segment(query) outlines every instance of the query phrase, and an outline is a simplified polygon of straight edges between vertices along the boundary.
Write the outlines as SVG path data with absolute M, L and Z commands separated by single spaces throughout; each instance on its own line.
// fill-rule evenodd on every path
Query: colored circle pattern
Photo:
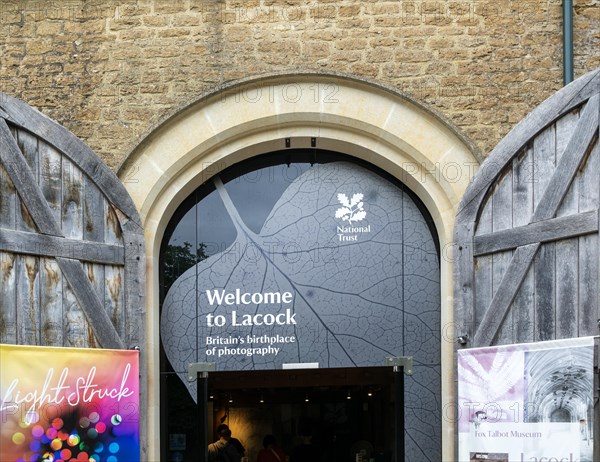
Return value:
M 65 422 L 61 417 L 53 419 L 48 428 L 44 428 L 37 419 L 30 424 L 20 425 L 23 430 L 15 432 L 12 436 L 12 442 L 18 446 L 24 445 L 28 438 L 29 432 L 33 439 L 28 441 L 23 450 L 30 450 L 20 458 L 15 460 L 18 462 L 119 462 L 118 455 L 121 449 L 118 442 L 98 441 L 104 435 L 109 438 L 116 436 L 112 431 L 107 433 L 107 424 L 101 421 L 99 412 L 92 412 L 87 416 L 81 417 L 70 431 L 65 426 Z M 110 418 L 110 422 L 114 428 L 122 423 L 122 417 L 118 414 L 113 414 Z

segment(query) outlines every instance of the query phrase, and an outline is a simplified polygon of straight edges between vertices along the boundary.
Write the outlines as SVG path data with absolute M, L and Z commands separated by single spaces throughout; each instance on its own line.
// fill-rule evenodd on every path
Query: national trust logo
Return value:
M 352 198 L 349 200 L 346 194 L 340 193 L 337 196 L 338 200 L 342 206 L 336 210 L 336 218 L 346 221 L 350 224 L 357 221 L 361 221 L 366 217 L 366 213 L 364 210 L 363 194 L 359 193 L 353 194 Z
M 364 210 L 363 193 L 354 193 L 350 200 L 346 194 L 338 193 L 337 198 L 342 207 L 336 209 L 335 217 L 343 222 L 347 222 L 347 226 L 337 226 L 337 235 L 340 242 L 357 242 L 360 233 L 371 233 L 371 228 L 370 224 L 366 226 L 352 226 L 353 223 L 361 221 L 365 219 L 368 213 Z

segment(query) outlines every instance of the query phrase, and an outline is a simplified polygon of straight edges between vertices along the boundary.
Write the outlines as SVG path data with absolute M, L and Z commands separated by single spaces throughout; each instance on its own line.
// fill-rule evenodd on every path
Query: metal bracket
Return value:
M 458 336 L 456 340 L 459 344 L 464 346 L 465 345 L 469 342 L 469 336 L 468 334 L 464 334 L 459 336 Z
M 208 372 L 212 372 L 216 371 L 215 363 L 190 363 L 188 366 L 188 380 L 193 381 L 197 379 L 199 373 L 202 375 L 200 376 L 204 378 L 208 377 Z
M 413 357 L 409 356 L 405 357 L 386 357 L 386 366 L 393 366 L 396 371 L 396 367 L 402 367 L 406 376 L 413 376 Z

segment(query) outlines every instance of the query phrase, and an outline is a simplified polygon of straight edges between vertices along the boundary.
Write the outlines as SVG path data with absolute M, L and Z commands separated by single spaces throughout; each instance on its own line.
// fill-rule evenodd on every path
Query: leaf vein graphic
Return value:
M 216 177 L 214 181 L 215 186 L 225 206 L 225 207 L 236 227 L 241 233 L 245 234 L 247 239 L 253 243 L 266 261 L 270 263 L 289 284 L 295 290 L 298 295 L 314 315 L 315 317 L 328 333 L 332 335 L 338 345 L 353 365 L 356 365 L 355 361 L 346 348 L 335 336 L 328 325 L 323 321 L 321 317 L 304 295 L 296 286 L 295 282 L 282 270 L 278 266 L 269 256 L 265 250 L 257 235 L 247 228 L 230 198 L 220 178 Z M 328 350 L 328 359 L 329 357 L 329 348 Z
M 378 306 L 385 307 L 391 309 L 395 311 L 404 312 L 401 308 L 381 302 L 377 301 L 377 302 L 369 299 L 365 297 L 358 293 L 352 293 L 358 298 Z M 349 293 L 343 291 L 331 289 L 326 287 L 321 287 L 320 285 L 319 289 L 330 293 L 343 295 L 347 295 Z M 295 283 L 299 287 L 304 287 L 317 288 L 313 285 L 310 286 L 305 284 L 299 283 Z
M 268 265 L 265 265 L 265 267 L 263 273 L 263 277 L 261 283 L 261 292 L 264 291 L 265 287 L 265 283 L 268 272 Z M 257 314 L 259 309 L 260 304 L 256 304 L 254 314 Z M 255 358 L 254 356 L 251 356 L 252 364 L 256 366 Z M 251 333 L 254 334 L 254 324 L 251 329 Z
M 382 351 L 388 354 L 393 355 L 394 353 L 383 348 L 370 341 L 366 340 L 365 338 L 350 334 L 342 333 L 337 333 L 336 335 L 341 337 L 345 337 L 354 338 L 372 346 L 377 349 Z

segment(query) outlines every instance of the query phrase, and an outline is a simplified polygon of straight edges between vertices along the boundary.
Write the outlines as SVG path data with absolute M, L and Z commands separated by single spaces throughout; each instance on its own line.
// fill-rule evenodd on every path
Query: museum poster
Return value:
M 543 461 L 578 462 L 593 461 L 593 375 L 594 337 L 480 348 L 458 350 L 459 442 L 460 461 L 511 462 L 539 462 Z
M 0 345 L 0 391 L 1 395 L 0 458 L 1 462 L 60 461 L 131 462 L 140 459 L 139 416 L 139 353 L 135 351 Z

